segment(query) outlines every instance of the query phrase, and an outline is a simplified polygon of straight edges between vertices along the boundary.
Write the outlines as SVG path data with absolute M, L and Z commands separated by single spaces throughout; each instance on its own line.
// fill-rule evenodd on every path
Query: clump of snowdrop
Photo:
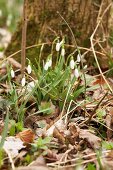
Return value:
M 79 78 L 80 75 L 78 70 L 79 69 L 75 68 L 74 73 L 75 77 L 78 78 Z
M 10 73 L 12 78 L 16 77 L 15 76 L 15 73 L 13 69 L 12 68 Z
M 25 75 L 24 75 L 21 81 L 22 88 L 23 87 L 24 87 L 26 82 Z
M 72 55 L 70 62 L 70 68 L 73 70 L 75 66 L 75 63 Z
M 30 63 L 27 67 L 27 70 L 28 74 L 31 74 L 32 70 Z

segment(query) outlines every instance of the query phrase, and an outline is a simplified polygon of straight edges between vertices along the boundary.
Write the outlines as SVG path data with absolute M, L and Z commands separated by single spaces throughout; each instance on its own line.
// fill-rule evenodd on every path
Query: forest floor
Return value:
M 56 52 L 57 61 L 54 67 L 52 65 L 52 53 L 48 56 L 47 60 L 42 63 L 40 61 L 44 45 L 42 43 L 39 57 L 39 61 L 37 61 L 37 65 L 35 67 L 29 60 L 26 69 L 25 75 L 22 78 L 20 69 L 21 65 L 9 56 L 7 59 L 1 56 L 0 81 L 0 140 L 1 138 L 0 147 L 0 163 L 1 169 L 33 170 L 44 170 L 55 169 L 70 170 L 74 169 L 79 170 L 100 170 L 113 169 L 113 161 L 112 163 L 113 155 L 113 143 L 112 139 L 113 133 L 113 102 L 112 79 L 104 77 L 104 76 L 113 69 L 109 69 L 102 73 L 97 71 L 98 67 L 95 70 L 95 67 L 90 65 L 87 67 L 84 55 L 85 51 L 82 55 L 78 48 L 75 53 L 68 55 L 67 60 L 65 62 L 66 48 L 67 47 L 63 39 L 60 44 L 58 39 L 52 44 Z M 11 40 L 8 33 L 9 41 Z

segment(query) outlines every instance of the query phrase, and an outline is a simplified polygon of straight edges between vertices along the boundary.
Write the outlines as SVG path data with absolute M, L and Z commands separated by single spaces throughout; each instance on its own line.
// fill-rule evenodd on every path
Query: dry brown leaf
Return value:
M 102 139 L 98 137 L 87 130 L 80 130 L 79 135 L 79 137 L 86 140 L 90 145 L 93 149 L 98 149 L 100 146 L 101 140 Z
M 25 130 L 21 132 L 20 132 L 15 136 L 19 138 L 24 142 L 27 143 L 32 143 L 34 141 L 35 135 L 31 129 L 26 129 L 28 130 Z

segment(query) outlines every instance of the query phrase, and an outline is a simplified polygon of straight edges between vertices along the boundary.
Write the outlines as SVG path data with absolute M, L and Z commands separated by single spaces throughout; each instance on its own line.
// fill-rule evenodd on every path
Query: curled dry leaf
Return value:
M 79 137 L 86 140 L 90 145 L 93 149 L 98 149 L 100 146 L 101 140 L 102 139 L 98 137 L 93 134 L 87 130 L 80 130 L 79 135 Z
M 27 143 L 32 143 L 35 137 L 35 135 L 31 129 L 26 129 L 28 130 L 25 130 L 21 132 L 20 132 L 15 136 L 19 138 L 24 142 Z

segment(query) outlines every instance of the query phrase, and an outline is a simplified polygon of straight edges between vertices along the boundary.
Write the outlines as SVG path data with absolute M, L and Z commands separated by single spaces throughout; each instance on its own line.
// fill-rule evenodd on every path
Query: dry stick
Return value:
M 113 93 L 113 91 L 106 79 L 100 67 L 96 54 L 93 43 L 93 39 L 96 32 L 101 22 L 103 17 L 108 10 L 112 4 L 111 2 L 109 5 L 105 10 L 103 14 L 98 22 L 96 27 L 93 33 L 90 38 L 92 51 L 94 55 L 94 57 L 98 67 L 100 73 L 107 85 L 110 91 Z
M 23 21 L 22 30 L 22 35 L 21 50 L 21 72 L 23 78 L 24 75 L 25 68 L 26 56 L 26 39 L 27 25 L 27 11 L 26 13 L 27 5 L 27 0 L 24 0 L 23 13 L 23 19 L 22 23 Z

